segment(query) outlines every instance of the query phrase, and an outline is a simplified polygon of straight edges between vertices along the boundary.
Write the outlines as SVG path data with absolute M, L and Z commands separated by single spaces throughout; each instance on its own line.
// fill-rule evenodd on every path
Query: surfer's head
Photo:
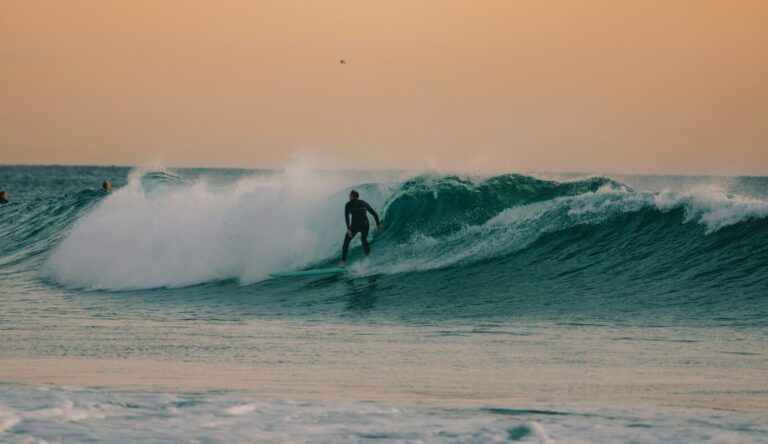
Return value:
M 0 194 L 0 204 L 8 203 L 9 201 L 9 197 L 8 192 L 4 191 L 1 191 Z
M 359 197 L 359 193 L 355 190 L 351 190 L 349 194 L 349 200 L 352 201 L 357 200 Z
M 108 191 L 106 192 L 111 191 L 112 187 L 111 183 L 108 181 L 104 181 L 102 185 L 103 190 Z

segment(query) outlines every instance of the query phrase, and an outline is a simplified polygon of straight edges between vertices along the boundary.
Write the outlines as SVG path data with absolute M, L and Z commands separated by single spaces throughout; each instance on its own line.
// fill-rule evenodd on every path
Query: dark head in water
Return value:
M 4 191 L 1 191 L 0 194 L 0 204 L 5 204 L 9 202 L 9 196 L 8 192 Z
M 359 193 L 355 190 L 354 189 L 350 191 L 349 196 L 349 201 L 354 201 L 358 199 L 359 197 Z
M 102 185 L 102 188 L 106 191 L 108 192 L 111 191 L 112 187 L 111 183 L 108 181 L 104 181 Z

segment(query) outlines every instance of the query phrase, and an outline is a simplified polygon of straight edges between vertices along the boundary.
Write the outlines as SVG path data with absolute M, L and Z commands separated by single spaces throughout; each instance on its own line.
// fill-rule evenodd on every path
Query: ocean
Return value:
M 70 166 L 0 166 L 0 189 L 9 191 L 10 202 L 0 206 L 0 442 L 768 442 L 768 177 L 641 176 L 538 173 L 483 176 L 395 171 L 324 171 L 296 165 L 281 171 L 198 168 L 155 171 L 116 167 Z M 343 208 L 352 187 L 380 214 L 385 231 L 370 235 L 372 255 L 365 258 L 358 239 L 353 240 L 346 274 L 292 279 L 270 279 L 270 273 L 336 266 L 344 234 Z M 111 193 L 100 189 L 104 179 L 114 184 Z

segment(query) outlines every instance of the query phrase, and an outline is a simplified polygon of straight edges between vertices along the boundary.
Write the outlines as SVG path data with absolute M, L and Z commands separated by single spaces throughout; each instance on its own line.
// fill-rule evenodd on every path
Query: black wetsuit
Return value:
M 377 226 L 380 224 L 378 214 L 372 209 L 368 203 L 359 199 L 347 202 L 345 206 L 344 216 L 347 229 L 352 231 L 352 237 L 345 234 L 342 252 L 342 261 L 346 261 L 350 242 L 358 232 L 361 234 L 361 239 L 364 251 L 367 256 L 370 252 L 370 247 L 367 238 L 369 230 L 369 223 L 366 212 L 370 212 L 373 216 Z

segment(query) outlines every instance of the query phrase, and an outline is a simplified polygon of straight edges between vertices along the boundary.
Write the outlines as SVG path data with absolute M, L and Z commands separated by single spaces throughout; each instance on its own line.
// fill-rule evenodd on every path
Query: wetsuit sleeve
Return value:
M 351 217 L 350 206 L 348 202 L 345 206 L 344 215 L 344 217 L 347 229 L 351 229 L 350 215 Z
M 380 222 L 378 214 L 374 211 L 370 205 L 366 202 L 365 205 L 366 210 L 372 214 L 376 223 L 377 226 L 380 225 Z

